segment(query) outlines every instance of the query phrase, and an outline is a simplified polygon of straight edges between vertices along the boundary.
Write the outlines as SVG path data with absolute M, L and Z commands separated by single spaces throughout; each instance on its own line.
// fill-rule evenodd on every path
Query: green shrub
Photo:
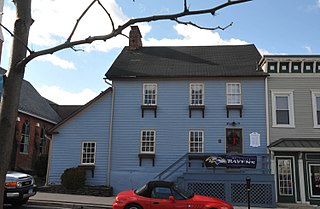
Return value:
M 82 168 L 77 167 L 75 168 L 69 168 L 65 170 L 61 177 L 61 182 L 63 186 L 67 189 L 71 189 L 76 190 L 84 186 L 85 184 L 86 177 L 85 176 L 85 170 Z
M 41 178 L 46 176 L 47 169 L 48 157 L 47 155 L 39 155 L 41 156 L 37 157 L 34 163 L 33 167 L 35 174 L 37 177 L 41 177 Z

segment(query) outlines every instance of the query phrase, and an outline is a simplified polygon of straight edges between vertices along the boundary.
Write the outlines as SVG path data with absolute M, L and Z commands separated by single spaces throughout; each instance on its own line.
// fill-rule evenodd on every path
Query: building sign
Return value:
M 218 156 L 209 156 L 204 159 L 206 167 L 219 167 L 238 168 L 256 168 L 257 162 L 257 156 L 253 156 L 235 155 L 222 155 Z
M 260 145 L 260 134 L 256 132 L 254 132 L 250 134 L 250 146 L 255 147 L 259 147 Z

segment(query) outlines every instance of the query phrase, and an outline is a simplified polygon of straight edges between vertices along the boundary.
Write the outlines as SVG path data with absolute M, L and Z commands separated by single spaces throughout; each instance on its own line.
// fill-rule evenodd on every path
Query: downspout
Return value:
M 267 129 L 266 134 L 266 141 L 267 147 L 270 145 L 270 141 L 269 136 L 270 138 L 269 132 L 270 132 L 269 128 L 270 128 L 269 124 L 270 120 L 269 115 L 269 102 L 268 98 L 269 100 L 268 93 L 268 77 L 266 77 L 265 80 L 265 102 L 266 108 L 265 106 L 266 112 L 266 131 Z M 267 151 L 269 152 L 268 148 Z
M 49 182 L 49 178 L 51 165 L 51 161 L 52 145 L 52 138 L 51 138 L 46 135 L 45 134 L 45 138 L 49 141 L 49 146 L 48 157 L 47 168 L 46 177 L 45 186 L 48 186 Z
M 105 83 L 109 84 L 111 86 L 112 90 L 112 96 L 111 111 L 110 116 L 109 133 L 109 137 L 108 154 L 108 160 L 107 177 L 107 185 L 110 186 L 111 184 L 111 167 L 112 149 L 112 145 L 113 127 L 113 120 L 114 110 L 115 90 L 114 86 L 110 83 L 106 81 L 106 78 L 104 78 Z

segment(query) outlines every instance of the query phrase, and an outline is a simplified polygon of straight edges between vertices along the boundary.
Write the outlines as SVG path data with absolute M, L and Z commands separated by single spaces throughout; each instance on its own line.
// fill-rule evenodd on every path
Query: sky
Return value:
M 249 2 L 224 8 L 215 14 L 196 16 L 180 19 L 184 21 L 190 21 L 204 27 L 224 27 L 232 23 L 234 24 L 225 30 L 202 30 L 192 26 L 181 25 L 171 21 L 161 21 L 138 24 L 143 37 L 143 46 L 179 46 L 183 45 L 196 46 L 255 44 L 262 55 L 272 54 L 295 55 L 320 55 L 320 0 L 254 0 Z M 101 92 L 110 87 L 103 79 L 107 71 L 121 51 L 129 42 L 125 36 L 118 36 L 105 42 L 99 41 L 89 45 L 76 46 L 76 50 L 66 49 L 53 54 L 36 58 L 27 64 L 24 79 L 30 82 L 42 96 L 60 105 L 83 105 L 95 97 Z M 32 17 L 35 21 L 31 27 L 28 46 L 32 50 L 37 51 L 49 48 L 66 41 L 78 19 L 93 0 L 32 0 Z M 183 0 L 99 0 L 111 15 L 116 26 L 125 23 L 128 19 L 164 14 L 169 14 L 181 12 L 183 8 Z M 112 28 L 106 12 L 97 4 L 94 5 L 81 20 L 72 40 L 82 39 L 91 36 L 108 34 Z M 4 0 L 4 7 L 2 19 L 2 24 L 12 32 L 15 18 L 15 7 L 12 0 Z M 4 43 L 1 60 L 1 67 L 7 70 L 9 65 L 12 37 L 3 29 Z M 189 10 L 206 9 L 227 1 L 228 0 L 187 0 Z M 123 32 L 128 35 L 129 29 Z

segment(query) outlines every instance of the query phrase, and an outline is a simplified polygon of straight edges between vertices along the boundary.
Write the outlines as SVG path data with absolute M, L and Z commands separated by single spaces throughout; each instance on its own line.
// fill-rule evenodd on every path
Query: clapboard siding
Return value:
M 90 170 L 87 173 L 87 178 L 86 183 L 96 185 L 106 185 L 107 173 L 108 150 L 109 136 L 109 126 L 111 106 L 111 91 L 110 91 L 85 109 L 62 125 L 56 130 L 58 134 L 53 135 L 52 144 L 52 149 L 50 165 L 49 183 L 54 184 L 60 184 L 60 178 L 65 169 L 80 165 L 81 159 L 81 151 L 82 141 L 92 140 L 96 142 L 96 161 L 95 165 L 94 178 L 92 178 Z
M 226 123 L 235 121 L 241 123 L 235 128 L 243 128 L 244 145 L 243 153 L 247 154 L 262 153 L 266 153 L 266 126 L 265 97 L 264 78 L 257 79 L 239 78 L 226 80 L 222 79 L 188 80 L 158 80 L 114 81 L 113 84 L 115 88 L 115 99 L 113 139 L 113 146 L 111 171 L 111 182 L 116 192 L 130 188 L 130 184 L 134 187 L 139 186 L 165 169 L 183 155 L 188 152 L 188 133 L 190 129 L 199 129 L 204 131 L 204 152 L 211 153 L 225 153 L 225 129 L 229 127 Z M 142 165 L 140 168 L 138 155 L 140 151 L 140 131 L 144 129 L 154 129 L 156 132 L 156 150 L 155 165 L 153 168 L 151 160 L 147 159 L 142 160 Z M 230 118 L 227 118 L 226 109 L 226 82 L 240 82 L 242 86 L 243 112 L 243 117 L 240 119 L 238 111 L 230 111 Z M 192 118 L 189 118 L 189 85 L 193 82 L 200 82 L 204 83 L 205 89 L 205 114 L 203 119 L 201 111 L 192 111 Z M 154 112 L 149 110 L 145 110 L 143 119 L 141 116 L 141 107 L 142 101 L 143 83 L 157 83 L 157 118 L 154 117 Z M 257 148 L 249 147 L 249 134 L 253 132 L 257 132 L 261 134 L 261 146 Z M 131 177 L 130 182 L 125 183 L 118 180 L 127 177 L 129 172 Z
M 270 104 L 269 107 L 269 113 L 270 139 L 270 143 L 280 138 L 297 138 L 302 137 L 306 138 L 311 137 L 319 137 L 320 129 L 314 128 L 313 119 L 312 99 L 312 95 L 311 90 L 320 90 L 320 75 L 315 75 L 311 76 L 299 75 L 299 77 L 270 77 L 268 80 L 268 92 Z M 273 90 L 280 90 L 293 90 L 294 112 L 295 124 L 295 128 L 280 128 L 272 127 L 272 115 L 271 92 Z

